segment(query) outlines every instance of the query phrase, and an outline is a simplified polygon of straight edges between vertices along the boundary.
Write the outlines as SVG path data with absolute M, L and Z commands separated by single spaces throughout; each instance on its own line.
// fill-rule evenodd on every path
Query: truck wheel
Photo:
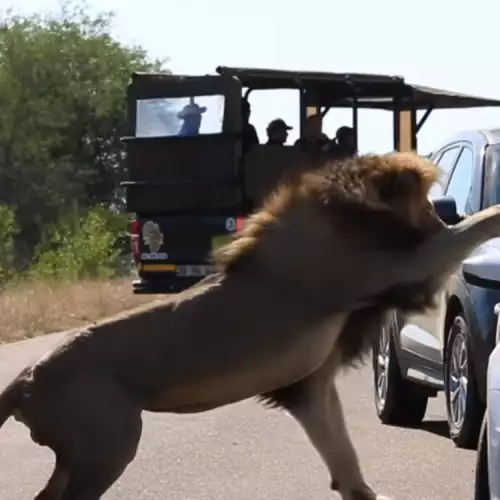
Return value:
M 402 377 L 393 338 L 391 333 L 397 326 L 394 316 L 391 322 L 383 327 L 378 340 L 373 349 L 373 364 L 375 404 L 377 415 L 383 424 L 414 427 L 420 424 L 426 413 L 428 398 L 423 389 L 416 384 Z
M 484 415 L 479 437 L 479 444 L 476 457 L 476 462 L 474 486 L 474 500 L 490 500 L 490 490 L 489 485 L 487 444 L 487 415 Z
M 444 373 L 446 408 L 447 417 L 450 435 L 457 447 L 474 449 L 477 445 L 484 408 L 478 397 L 475 378 L 471 363 L 469 328 L 464 316 L 460 314 L 453 319 L 450 329 L 446 346 L 444 369 Z

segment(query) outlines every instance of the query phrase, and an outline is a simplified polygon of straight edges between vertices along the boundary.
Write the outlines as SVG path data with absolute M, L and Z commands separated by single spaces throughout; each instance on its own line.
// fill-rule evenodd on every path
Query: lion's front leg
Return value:
M 438 278 L 440 280 L 446 277 L 459 267 L 464 259 L 477 247 L 492 238 L 500 236 L 500 204 L 487 208 L 468 216 L 456 225 L 442 230 L 429 238 L 417 247 L 409 254 L 402 253 L 391 258 L 390 265 L 376 267 L 375 259 L 371 263 L 364 276 L 365 281 L 379 285 L 384 282 L 389 289 L 393 285 L 419 283 Z M 384 262 L 382 257 L 379 262 Z
M 313 376 L 301 386 L 300 396 L 288 410 L 302 426 L 311 442 L 322 458 L 328 468 L 331 478 L 331 488 L 339 492 L 344 500 L 389 500 L 384 497 L 377 495 L 365 481 L 360 467 L 357 455 L 347 430 L 339 396 L 335 385 L 331 379 Z

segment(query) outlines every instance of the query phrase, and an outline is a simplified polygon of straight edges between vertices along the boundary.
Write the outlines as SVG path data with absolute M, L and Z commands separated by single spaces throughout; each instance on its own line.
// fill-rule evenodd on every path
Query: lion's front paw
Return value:
M 378 495 L 369 488 L 366 488 L 362 490 L 355 490 L 348 494 L 343 496 L 343 500 L 391 500 L 390 498 L 382 495 Z

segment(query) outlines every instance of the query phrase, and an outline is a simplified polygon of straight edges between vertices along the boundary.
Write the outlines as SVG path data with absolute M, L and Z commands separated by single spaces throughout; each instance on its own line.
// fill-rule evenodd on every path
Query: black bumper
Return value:
M 150 280 L 140 279 L 132 281 L 133 293 L 136 294 L 168 294 L 181 292 L 203 279 L 203 277 L 176 278 L 164 279 L 161 280 L 157 279 Z

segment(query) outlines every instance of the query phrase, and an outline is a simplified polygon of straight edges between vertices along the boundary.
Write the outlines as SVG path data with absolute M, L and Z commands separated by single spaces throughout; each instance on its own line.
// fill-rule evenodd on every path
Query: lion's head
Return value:
M 356 163 L 353 170 L 359 169 L 359 177 L 365 188 L 364 196 L 359 201 L 369 209 L 382 210 L 388 212 L 404 224 L 417 229 L 427 235 L 431 234 L 443 228 L 443 223 L 436 213 L 432 204 L 429 199 L 429 192 L 432 186 L 439 180 L 440 172 L 437 166 L 429 160 L 414 153 L 390 153 L 386 155 L 361 157 Z

